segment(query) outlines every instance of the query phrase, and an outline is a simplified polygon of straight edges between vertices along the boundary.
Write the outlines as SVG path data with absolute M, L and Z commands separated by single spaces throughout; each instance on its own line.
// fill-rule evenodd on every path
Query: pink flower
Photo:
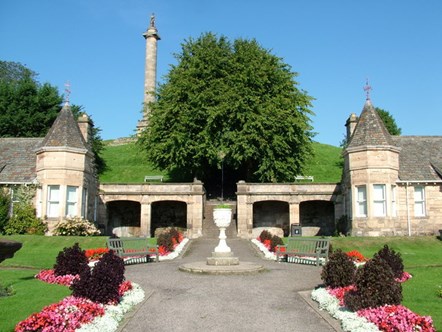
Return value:
M 357 311 L 357 314 L 378 326 L 381 331 L 392 332 L 398 331 L 409 332 L 417 331 L 428 332 L 436 332 L 431 317 L 427 316 L 419 316 L 407 308 L 401 305 L 386 305 L 381 307 L 364 309 Z
M 83 298 L 78 298 L 73 296 L 69 296 L 59 302 L 45 307 L 41 312 L 32 314 L 26 320 L 22 321 L 16 325 L 15 330 L 17 332 L 39 331 L 44 332 L 53 332 L 60 331 L 73 332 L 83 324 L 91 322 L 95 317 L 104 315 L 105 311 L 103 305 Z
M 70 275 L 56 276 L 54 272 L 55 271 L 51 269 L 49 270 L 43 270 L 38 273 L 35 277 L 40 280 L 47 283 L 53 284 L 57 284 L 66 286 L 70 286 L 73 282 L 75 279 L 79 279 L 79 275 Z
M 411 278 L 412 278 L 411 274 L 410 274 L 407 272 L 403 272 L 403 273 L 401 277 L 402 278 L 395 278 L 396 281 L 402 283 L 410 279 Z

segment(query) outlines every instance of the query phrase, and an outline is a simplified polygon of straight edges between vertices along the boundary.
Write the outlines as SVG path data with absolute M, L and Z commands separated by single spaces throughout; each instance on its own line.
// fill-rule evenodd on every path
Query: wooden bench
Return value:
M 312 176 L 295 176 L 295 181 L 303 181 L 301 180 L 309 181 L 313 182 L 314 181 L 314 177 Z
M 163 176 L 162 175 L 159 175 L 155 176 L 145 176 L 144 178 L 144 182 L 155 181 L 161 181 L 162 183 L 163 179 Z
M 277 261 L 280 262 L 282 258 L 287 258 L 287 262 L 289 257 L 311 257 L 316 258 L 316 266 L 320 266 L 320 258 L 324 258 L 327 263 L 328 258 L 330 243 L 330 238 L 318 238 L 288 237 L 286 245 L 280 245 L 275 248 L 275 253 L 277 257 Z
M 131 237 L 129 238 L 109 238 L 107 241 L 107 247 L 115 252 L 115 254 L 121 258 L 133 257 L 144 258 L 148 261 L 153 254 L 155 257 L 155 261 L 159 263 L 159 252 L 157 244 L 149 244 L 149 238 L 135 237 Z

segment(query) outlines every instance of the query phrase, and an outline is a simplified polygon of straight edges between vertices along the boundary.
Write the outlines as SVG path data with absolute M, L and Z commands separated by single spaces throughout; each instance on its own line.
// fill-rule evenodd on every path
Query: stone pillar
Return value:
M 147 237 L 151 237 L 153 235 L 150 233 L 151 229 L 151 204 L 149 203 L 142 203 L 141 206 L 141 213 L 140 220 L 141 236 Z
M 300 224 L 299 207 L 299 203 L 291 203 L 293 202 L 289 203 L 289 221 L 290 225 L 294 224 L 298 225 Z
M 150 21 L 150 25 L 147 31 L 143 35 L 146 41 L 145 71 L 144 90 L 144 105 L 143 118 L 138 124 L 137 129 L 138 135 L 146 128 L 147 124 L 147 119 L 149 112 L 149 108 L 148 104 L 155 101 L 155 97 L 154 94 L 156 85 L 157 59 L 157 41 L 161 39 L 155 26 L 155 18 L 152 14 Z

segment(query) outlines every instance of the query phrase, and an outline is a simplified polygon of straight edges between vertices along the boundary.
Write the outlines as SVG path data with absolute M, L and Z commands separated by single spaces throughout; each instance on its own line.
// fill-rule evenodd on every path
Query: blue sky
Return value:
M 312 123 L 316 134 L 315 141 L 338 146 L 343 137 L 345 121 L 351 113 L 360 114 L 365 100 L 364 84 L 367 77 L 372 87 L 371 98 L 374 105 L 391 112 L 404 135 L 441 135 L 442 111 L 442 0 L 413 1 L 407 0 L 338 1 L 324 0 L 279 0 L 273 1 L 253 0 L 1 0 L 0 5 L 0 60 L 20 62 L 38 73 L 39 82 L 49 82 L 63 93 L 65 81 L 71 81 L 71 103 L 81 105 L 101 130 L 102 139 L 131 136 L 141 115 L 143 93 L 145 42 L 142 33 L 148 28 L 151 12 L 156 14 L 156 25 L 162 39 L 158 43 L 158 76 L 160 80 L 169 70 L 169 65 L 176 62 L 172 54 L 180 51 L 181 44 L 190 37 L 197 37 L 207 31 L 233 38 L 255 38 L 262 46 L 281 58 L 298 73 L 299 86 L 314 97 Z

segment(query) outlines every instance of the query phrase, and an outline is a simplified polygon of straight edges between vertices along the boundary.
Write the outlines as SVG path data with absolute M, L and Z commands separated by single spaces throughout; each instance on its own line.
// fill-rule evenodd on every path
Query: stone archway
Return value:
M 260 227 L 275 227 L 282 228 L 284 232 L 284 236 L 288 236 L 290 228 L 289 203 L 282 201 L 271 200 L 269 201 L 258 201 L 253 204 L 253 228 Z
M 156 227 L 157 228 L 170 227 L 187 228 L 187 203 L 180 201 L 158 201 L 151 204 L 151 233 L 154 237 Z
M 334 203 L 330 201 L 314 200 L 310 201 L 305 201 L 300 203 L 300 223 L 302 227 L 318 227 L 318 231 L 316 235 L 326 236 L 330 236 L 334 234 L 335 228 Z
M 141 205 L 139 202 L 124 200 L 118 200 L 106 203 L 107 211 L 108 225 L 106 234 L 109 235 L 114 234 L 118 236 L 141 236 L 140 219 L 141 221 Z

